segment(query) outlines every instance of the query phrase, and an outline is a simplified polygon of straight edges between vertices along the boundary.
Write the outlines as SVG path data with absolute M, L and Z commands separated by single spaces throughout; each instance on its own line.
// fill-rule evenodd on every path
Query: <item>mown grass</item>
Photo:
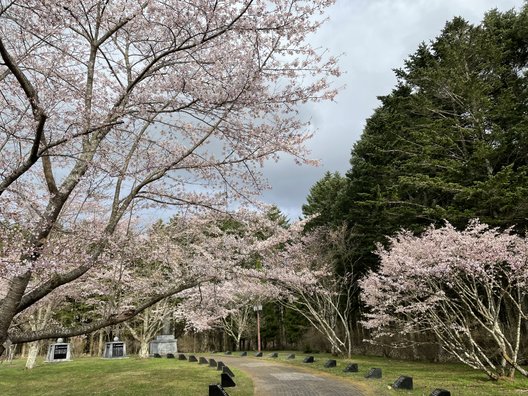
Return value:
M 140 359 L 131 357 L 123 360 L 106 360 L 95 358 L 77 358 L 71 362 L 55 363 L 44 363 L 40 360 L 37 366 L 32 370 L 24 370 L 25 360 L 19 359 L 12 362 L 0 364 L 0 396 L 65 395 L 110 395 L 124 396 L 157 395 L 199 396 L 208 394 L 208 384 L 220 382 L 219 371 L 204 365 L 171 359 Z M 377 357 L 359 356 L 349 359 L 339 359 L 327 354 L 313 354 L 316 363 L 310 364 L 301 363 L 307 355 L 292 351 L 296 356 L 295 360 L 286 360 L 287 355 L 291 352 L 280 351 L 277 359 L 268 357 L 270 352 L 264 354 L 264 359 L 298 366 L 330 375 L 345 378 L 369 396 L 400 395 L 429 395 L 434 388 L 445 388 L 455 396 L 528 396 L 528 379 L 518 376 L 514 381 L 504 380 L 497 382 L 491 381 L 482 373 L 458 364 L 440 364 L 395 360 Z M 230 396 L 253 396 L 253 385 L 251 379 L 241 371 L 231 367 L 235 375 L 236 387 L 227 389 Z M 414 391 L 394 390 L 388 387 L 401 375 L 413 376 Z M 382 379 L 364 379 L 365 375 L 372 366 L 382 368 L 383 375 Z M 359 373 L 343 373 L 343 368 L 349 363 L 358 363 Z M 337 359 L 337 368 L 323 368 L 327 359 Z M 215 355 L 203 355 L 210 358 Z
M 112 360 L 105 360 L 97 358 L 77 358 L 70 362 L 44 363 L 40 360 L 35 368 L 31 370 L 24 369 L 25 360 L 19 359 L 12 362 L 0 364 L 0 396 L 26 396 L 41 395 L 66 396 L 87 395 L 130 396 L 157 395 L 198 396 L 207 395 L 209 384 L 220 382 L 220 372 L 207 366 L 174 359 L 140 359 L 131 357 L 126 359 Z M 253 385 L 251 379 L 240 371 L 230 367 L 235 375 L 236 387 L 227 389 L 230 396 L 253 396 Z
M 264 354 L 265 360 L 275 360 L 285 363 L 303 367 L 348 379 L 353 383 L 357 384 L 359 389 L 372 396 L 397 395 L 421 395 L 429 396 L 433 389 L 438 388 L 448 389 L 453 396 L 528 396 L 528 379 L 517 374 L 515 380 L 502 380 L 497 382 L 488 379 L 483 372 L 477 371 L 460 364 L 441 364 L 421 362 L 415 362 L 367 356 L 357 356 L 352 359 L 341 359 L 333 357 L 329 354 L 312 354 L 316 360 L 313 364 L 301 363 L 308 354 L 299 354 L 293 351 L 297 357 L 293 360 L 286 360 L 287 355 L 291 352 L 280 352 L 278 358 L 271 358 Z M 393 390 L 390 386 L 400 375 L 413 376 L 413 391 Z M 372 367 L 378 367 L 382 369 L 382 379 L 366 379 L 365 376 Z M 344 373 L 343 369 L 350 363 L 357 363 L 359 367 L 359 373 Z M 332 368 L 324 368 L 324 363 L 329 359 L 335 359 L 338 367 Z

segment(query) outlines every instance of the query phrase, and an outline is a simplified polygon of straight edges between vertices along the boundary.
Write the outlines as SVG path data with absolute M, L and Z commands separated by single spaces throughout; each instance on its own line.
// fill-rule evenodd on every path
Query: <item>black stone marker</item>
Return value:
M 223 389 L 221 385 L 217 384 L 210 384 L 209 387 L 209 396 L 229 396 L 225 390 Z
M 382 378 L 382 372 L 381 368 L 371 368 L 365 377 L 366 378 L 375 378 L 377 379 Z
M 199 357 L 199 364 L 208 364 L 208 360 L 207 359 L 203 357 Z
M 156 353 L 152 356 L 155 358 L 161 358 L 161 355 L 157 353 Z
M 222 371 L 227 374 L 231 377 L 235 377 L 235 374 L 230 370 L 228 366 L 223 366 Z
M 232 378 L 227 374 L 225 373 L 221 373 L 221 386 L 225 388 L 226 387 L 235 387 L 236 385 Z
M 233 353 L 231 351 L 227 351 L 226 350 L 225 355 L 230 355 Z
M 170 353 L 169 353 L 165 356 L 169 359 L 173 359 L 175 358 L 174 354 Z
M 430 396 L 451 396 L 451 395 L 450 391 L 443 389 L 439 388 L 435 388 L 431 393 Z
M 217 370 L 222 371 L 222 369 L 225 365 L 222 361 L 218 361 L 217 364 Z
M 255 354 L 255 357 L 262 357 L 263 355 L 263 353 L 261 352 L 257 352 L 259 353 Z
M 397 389 L 403 389 L 412 390 L 413 388 L 413 381 L 412 377 L 405 376 L 401 376 L 393 383 L 392 388 Z
M 247 356 L 247 352 L 245 351 L 243 352 L 241 352 L 240 356 L 244 356 L 243 357 Z
M 295 359 L 295 355 L 293 352 L 291 355 L 290 353 L 287 357 L 287 359 Z
M 55 345 L 53 355 L 53 359 L 56 360 L 65 359 L 67 358 L 67 354 L 68 346 L 67 344 L 58 344 L 60 345 Z
M 191 362 L 196 362 L 198 361 L 196 357 L 193 355 L 189 355 L 188 361 Z
M 278 353 L 276 352 L 274 352 L 269 355 L 271 358 L 276 358 L 278 357 Z
M 123 357 L 124 355 L 124 343 L 122 343 L 114 342 L 112 346 L 112 357 Z
M 209 359 L 209 366 L 211 367 L 215 367 L 217 366 L 217 362 L 213 359 Z
M 312 356 L 308 356 L 304 358 L 303 363 L 314 363 L 314 357 Z
M 178 356 L 178 360 L 187 360 L 186 356 L 184 355 L 186 354 L 181 354 L 181 352 Z
M 336 367 L 336 360 L 330 359 L 331 360 L 327 360 L 324 365 L 325 368 L 329 368 Z
M 350 363 L 352 364 L 348 364 L 343 371 L 344 372 L 357 372 L 359 371 L 358 364 L 354 363 Z

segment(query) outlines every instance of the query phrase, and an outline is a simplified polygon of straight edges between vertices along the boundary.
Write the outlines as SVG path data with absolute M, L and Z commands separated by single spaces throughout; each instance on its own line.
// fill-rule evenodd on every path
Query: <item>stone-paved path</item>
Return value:
M 315 372 L 304 370 L 298 367 L 268 360 L 261 360 L 257 358 L 228 356 L 222 356 L 219 360 L 223 361 L 228 367 L 234 367 L 247 373 L 253 380 L 255 392 L 255 396 L 364 396 L 361 392 L 346 380 L 324 374 L 320 375 Z

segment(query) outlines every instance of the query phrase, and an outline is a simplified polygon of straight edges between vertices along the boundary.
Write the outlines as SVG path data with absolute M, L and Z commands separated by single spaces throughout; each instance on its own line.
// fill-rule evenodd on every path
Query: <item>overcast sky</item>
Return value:
M 327 47 L 333 55 L 341 54 L 340 65 L 344 74 L 338 83 L 345 86 L 334 102 L 314 105 L 302 110 L 310 119 L 317 132 L 309 144 L 313 158 L 321 160 L 322 166 L 315 168 L 295 165 L 293 159 L 286 157 L 278 163 L 267 163 L 264 172 L 273 188 L 263 194 L 263 201 L 277 205 L 292 221 L 301 216 L 301 208 L 312 185 L 321 178 L 326 171 L 345 173 L 349 168 L 350 152 L 354 142 L 359 138 L 366 120 L 379 104 L 376 97 L 390 92 L 396 81 L 392 69 L 401 67 L 405 58 L 414 52 L 421 41 L 427 42 L 437 37 L 447 21 L 456 16 L 461 16 L 473 23 L 479 23 L 486 11 L 495 8 L 504 11 L 514 8 L 518 9 L 523 5 L 523 0 L 338 0 L 328 13 L 330 19 L 312 39 L 317 47 Z

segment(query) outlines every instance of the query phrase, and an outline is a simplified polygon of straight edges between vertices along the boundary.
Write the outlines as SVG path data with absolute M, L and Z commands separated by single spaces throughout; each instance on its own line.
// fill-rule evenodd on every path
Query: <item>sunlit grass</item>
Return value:
M 110 396 L 141 395 L 157 395 L 198 396 L 207 395 L 209 384 L 220 382 L 220 372 L 207 366 L 174 359 L 140 359 L 132 357 L 127 359 L 107 360 L 95 358 L 78 358 L 70 362 L 52 363 L 41 362 L 32 370 L 24 370 L 25 359 L 15 360 L 11 363 L 0 364 L 0 396 L 12 395 L 21 396 L 44 395 L 63 396 L 78 395 L 106 395 Z M 230 367 L 235 374 L 236 387 L 227 389 L 230 396 L 253 396 L 253 385 L 251 379 L 240 371 Z

